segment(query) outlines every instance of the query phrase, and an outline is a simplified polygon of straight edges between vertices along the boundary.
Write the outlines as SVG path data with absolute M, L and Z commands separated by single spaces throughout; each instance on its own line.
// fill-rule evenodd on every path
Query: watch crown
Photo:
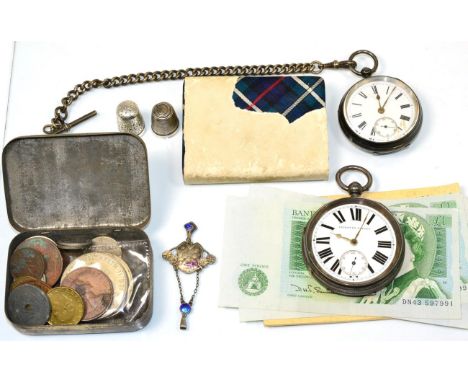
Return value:
M 348 191 L 351 196 L 352 197 L 356 197 L 361 195 L 363 191 L 363 189 L 362 185 L 355 181 L 348 185 Z

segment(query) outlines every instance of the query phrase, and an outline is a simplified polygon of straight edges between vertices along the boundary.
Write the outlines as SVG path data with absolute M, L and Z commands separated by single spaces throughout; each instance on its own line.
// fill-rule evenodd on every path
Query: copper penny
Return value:
M 12 283 L 10 287 L 10 291 L 24 284 L 33 285 L 40 288 L 43 292 L 47 294 L 51 289 L 49 285 L 38 279 L 34 278 L 30 276 L 23 276 L 15 279 Z
M 15 251 L 24 248 L 30 248 L 35 250 L 43 256 L 45 261 L 45 277 L 47 285 L 53 286 L 58 280 L 62 272 L 63 266 L 63 262 L 61 254 L 54 241 L 44 236 L 34 236 L 25 240 L 19 244 Z
M 112 304 L 114 291 L 112 283 L 108 276 L 103 272 L 95 268 L 87 267 L 82 267 L 71 272 L 61 281 L 61 285 L 76 290 L 83 300 L 85 308 L 85 312 L 82 321 L 90 321 L 98 318 L 106 312 Z
M 17 248 L 13 253 L 11 257 L 9 262 L 9 266 L 10 272 L 13 278 L 17 278 L 23 276 L 30 276 L 34 278 L 39 279 L 43 276 L 45 269 L 45 264 L 44 257 L 37 251 L 31 248 Z

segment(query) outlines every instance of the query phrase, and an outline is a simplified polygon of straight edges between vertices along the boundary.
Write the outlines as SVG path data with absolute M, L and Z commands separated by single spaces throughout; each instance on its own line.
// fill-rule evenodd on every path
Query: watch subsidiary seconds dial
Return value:
M 350 193 L 351 197 L 336 200 L 325 205 L 317 211 L 308 223 L 305 229 L 303 239 L 303 254 L 305 263 L 312 275 L 321 283 L 333 292 L 350 296 L 363 296 L 376 292 L 381 289 L 394 279 L 402 264 L 404 253 L 404 240 L 398 223 L 389 210 L 383 204 L 359 196 L 363 191 L 368 190 L 372 182 L 372 178 L 369 172 L 361 167 L 355 166 L 346 166 L 337 172 L 337 181 L 339 185 Z M 341 175 L 348 170 L 361 171 L 368 177 L 368 182 L 364 187 L 355 181 L 348 186 L 342 184 Z
M 338 116 L 341 128 L 347 137 L 357 145 L 371 152 L 382 154 L 397 151 L 409 145 L 416 136 L 420 129 L 422 121 L 422 109 L 417 97 L 411 88 L 401 80 L 387 76 L 373 76 L 362 80 L 351 87 L 344 96 L 339 107 Z

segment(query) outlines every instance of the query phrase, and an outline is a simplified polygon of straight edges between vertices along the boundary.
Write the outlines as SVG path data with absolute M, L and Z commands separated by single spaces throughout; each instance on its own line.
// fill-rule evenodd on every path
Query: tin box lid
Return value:
M 89 134 L 77 135 L 20 137 L 10 142 L 3 150 L 3 172 L 5 193 L 8 216 L 11 224 L 19 231 L 42 229 L 58 229 L 100 227 L 143 227 L 150 219 L 150 197 L 147 152 L 144 142 L 134 135 L 120 134 Z

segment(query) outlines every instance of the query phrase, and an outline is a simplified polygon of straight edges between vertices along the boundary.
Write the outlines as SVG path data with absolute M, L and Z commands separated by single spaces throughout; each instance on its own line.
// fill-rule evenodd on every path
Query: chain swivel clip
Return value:
M 367 50 L 360 50 L 353 52 L 347 60 L 341 60 L 343 61 L 335 60 L 327 63 L 323 63 L 320 61 L 312 61 L 310 64 L 310 72 L 314 74 L 319 74 L 325 69 L 347 69 L 351 71 L 355 74 L 366 78 L 373 74 L 377 70 L 378 64 L 378 60 L 376 56 L 371 52 Z M 373 62 L 372 68 L 364 67 L 358 71 L 357 67 L 358 63 L 353 59 L 359 55 L 364 55 L 370 57 Z

